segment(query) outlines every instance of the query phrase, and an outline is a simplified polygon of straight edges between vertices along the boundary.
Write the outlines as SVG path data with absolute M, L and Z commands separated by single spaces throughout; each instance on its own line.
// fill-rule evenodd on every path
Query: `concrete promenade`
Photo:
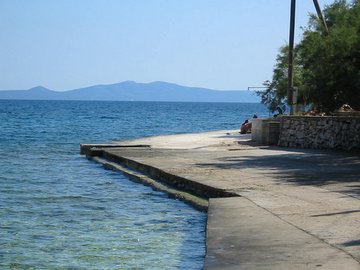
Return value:
M 111 168 L 122 170 L 161 190 L 195 204 L 202 209 L 208 208 L 205 269 L 360 269 L 360 154 L 304 149 L 295 149 L 261 146 L 251 142 L 249 135 L 241 135 L 234 131 L 217 131 L 206 133 L 153 137 L 125 142 L 117 142 L 113 145 L 82 145 L 82 152 Z

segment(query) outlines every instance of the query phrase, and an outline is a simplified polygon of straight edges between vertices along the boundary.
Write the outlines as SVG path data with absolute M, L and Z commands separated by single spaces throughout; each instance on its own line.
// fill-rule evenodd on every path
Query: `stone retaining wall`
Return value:
M 360 150 L 360 116 L 330 116 L 326 117 L 296 116 L 282 116 L 280 122 L 280 134 L 278 143 L 280 146 L 291 147 L 326 149 L 353 150 Z

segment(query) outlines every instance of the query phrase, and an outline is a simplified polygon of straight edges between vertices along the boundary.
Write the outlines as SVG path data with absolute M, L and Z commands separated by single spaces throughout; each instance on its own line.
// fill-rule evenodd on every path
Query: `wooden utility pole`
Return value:
M 325 19 L 322 13 L 321 9 L 319 5 L 318 0 L 313 0 L 315 8 L 317 12 L 317 14 L 323 25 L 327 33 L 329 32 L 328 29 Z
M 288 85 L 287 94 L 288 104 L 290 107 L 290 115 L 294 115 L 297 110 L 297 93 L 295 87 L 294 89 L 293 80 L 294 58 L 294 44 L 295 22 L 296 0 L 291 0 L 290 19 L 289 43 L 289 55 L 288 60 L 289 58 L 288 67 Z M 326 22 L 319 5 L 318 0 L 313 0 L 314 5 L 318 16 L 322 23 L 327 33 L 329 32 Z
M 294 48 L 294 43 L 295 21 L 296 0 L 291 0 L 290 21 L 289 42 L 289 55 L 288 60 L 289 58 L 288 67 L 288 85 L 287 94 L 288 104 L 290 107 L 290 115 L 293 115 L 296 111 L 297 96 L 294 90 L 293 80 L 293 76 Z

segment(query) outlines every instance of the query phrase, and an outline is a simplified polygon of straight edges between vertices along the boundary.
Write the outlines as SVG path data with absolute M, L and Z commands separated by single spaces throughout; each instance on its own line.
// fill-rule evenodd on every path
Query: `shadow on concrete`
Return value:
M 309 185 L 322 186 L 348 183 L 340 188 L 339 192 L 345 193 L 349 193 L 356 196 L 360 194 L 360 155 L 341 152 L 304 149 L 293 149 L 274 147 L 269 147 L 263 150 L 263 155 L 247 155 L 242 150 L 238 156 L 219 158 L 213 163 L 200 163 L 196 166 L 205 167 L 214 167 L 224 169 L 254 169 L 261 174 L 271 175 L 274 179 L 280 183 L 284 182 L 299 185 Z
M 354 213 L 360 212 L 360 210 L 354 210 L 352 211 L 347 211 L 332 213 L 323 214 L 315 215 L 310 216 L 312 217 L 318 217 L 327 216 L 342 215 Z
M 348 247 L 353 246 L 360 246 L 360 239 L 358 240 L 351 240 L 353 241 L 346 242 L 340 245 Z

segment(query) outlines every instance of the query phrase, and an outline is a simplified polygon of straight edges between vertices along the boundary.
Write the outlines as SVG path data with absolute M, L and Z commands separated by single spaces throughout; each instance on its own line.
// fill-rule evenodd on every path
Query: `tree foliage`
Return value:
M 276 58 L 276 63 L 273 72 L 272 81 L 266 81 L 262 84 L 267 88 L 263 91 L 257 91 L 257 95 L 261 96 L 261 102 L 266 105 L 271 112 L 285 112 L 287 107 L 287 98 L 288 76 L 288 57 L 289 49 L 287 45 L 285 45 L 280 48 L 280 51 Z M 303 85 L 303 70 L 300 65 L 299 60 L 297 49 L 294 52 L 294 65 L 293 76 L 294 86 L 298 92 L 298 98 L 302 104 L 307 104 L 308 100 L 308 94 L 306 90 Z
M 285 99 L 287 88 L 287 54 L 288 48 L 285 46 L 280 49 L 280 53 L 277 55 L 275 69 L 274 67 L 272 81 L 266 81 L 262 84 L 266 87 L 266 90 L 255 91 L 261 98 L 261 102 L 267 106 L 269 110 L 273 113 L 278 110 L 279 114 L 281 109 L 281 111 L 285 111 L 286 107 L 286 99 Z
M 346 103 L 356 109 L 360 109 L 360 0 L 356 0 L 349 3 L 345 0 L 336 0 L 333 4 L 326 7 L 324 11 L 324 15 L 329 31 L 328 33 L 317 16 L 311 15 L 307 26 L 304 31 L 301 42 L 296 47 L 294 53 L 294 86 L 298 91 L 298 103 L 306 105 L 310 103 L 315 107 L 326 112 L 332 111 Z M 264 103 L 272 110 L 278 106 L 286 103 L 287 81 L 288 51 L 287 47 L 283 46 L 280 50 L 273 72 L 272 80 L 264 83 L 266 90 L 257 92 Z

